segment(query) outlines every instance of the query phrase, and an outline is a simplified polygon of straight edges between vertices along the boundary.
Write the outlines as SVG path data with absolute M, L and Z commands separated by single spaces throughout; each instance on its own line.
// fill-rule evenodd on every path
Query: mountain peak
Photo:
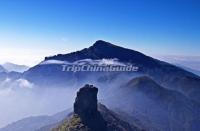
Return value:
M 118 115 L 114 113 L 105 106 L 101 104 L 97 104 L 98 102 L 97 98 L 98 88 L 97 88 L 92 85 L 88 85 L 88 84 L 78 90 L 76 98 L 74 105 L 74 113 L 71 118 L 52 130 L 53 131 L 102 131 L 139 131 L 140 129 L 120 119 Z
M 77 93 L 77 95 L 74 105 L 74 113 L 75 113 L 81 116 L 82 117 L 88 116 L 92 116 L 97 113 L 97 97 L 98 89 L 95 87 L 91 85 L 85 85 L 84 87 L 80 89 Z
M 13 63 L 7 62 L 2 65 L 8 72 L 12 72 L 12 71 L 16 72 L 20 72 L 21 73 L 28 70 L 30 68 L 28 66 L 24 65 L 18 65 Z
M 7 71 L 4 67 L 0 65 L 0 72 L 7 72 Z
M 73 62 L 78 60 L 89 59 L 95 60 L 104 59 L 113 59 L 115 58 L 122 62 L 131 63 L 133 63 L 137 65 L 142 65 L 148 67 L 155 67 L 159 66 L 159 61 L 156 60 L 141 53 L 140 52 L 125 48 L 110 43 L 102 40 L 99 40 L 95 42 L 91 47 L 78 51 L 67 54 L 60 54 L 53 56 L 44 58 L 46 59 L 44 60 L 57 60 Z
M 150 77 L 146 76 L 139 76 L 141 77 L 137 77 L 131 80 L 131 82 L 144 83 L 155 83 Z
M 115 45 L 105 41 L 101 40 L 97 40 L 93 45 L 93 47 L 106 46 L 115 46 Z
M 97 108 L 98 108 L 97 103 L 98 103 L 97 98 L 98 88 L 97 88 L 92 85 L 90 85 L 86 84 L 84 87 L 80 88 L 81 89 L 77 92 L 77 96 L 74 105 L 74 113 L 78 115 L 85 124 L 93 131 L 106 131 L 106 122 L 105 122 Z
M 143 88 L 147 89 L 146 88 L 154 87 L 152 88 L 157 87 L 159 87 L 159 85 L 153 80 L 149 77 L 147 76 L 140 76 L 135 78 L 134 78 L 128 82 L 125 86 L 128 87 L 132 87 L 130 88 L 134 87 L 134 89 L 138 89 L 139 87 L 139 89 Z

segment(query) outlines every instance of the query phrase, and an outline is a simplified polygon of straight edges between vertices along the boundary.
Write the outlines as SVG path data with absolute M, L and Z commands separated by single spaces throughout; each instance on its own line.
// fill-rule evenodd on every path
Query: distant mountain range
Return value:
M 7 71 L 4 67 L 0 65 L 0 72 L 7 72 Z
M 178 66 L 190 72 L 199 76 L 200 76 L 200 70 L 191 69 L 191 68 L 178 64 L 175 64 Z
M 23 65 L 19 65 L 11 63 L 7 63 L 0 65 L 0 87 L 9 87 L 9 85 L 12 85 L 14 81 L 18 81 L 17 80 L 22 78 L 22 76 L 23 72 L 28 70 L 30 68 L 27 66 Z
M 23 73 L 23 72 L 28 70 L 30 68 L 27 66 L 23 65 L 19 65 L 8 62 L 6 64 L 5 62 L 2 66 L 9 72 L 11 72 L 11 71 Z
M 66 110 L 62 112 L 57 113 L 51 116 L 34 116 L 26 118 L 23 119 L 12 123 L 3 128 L 0 128 L 0 131 L 35 131 L 45 126 L 53 124 L 52 125 L 59 122 L 60 121 L 61 121 L 67 117 L 67 116 L 71 111 L 71 109 L 67 110 Z
M 147 56 L 139 52 L 129 49 L 123 48 L 101 40 L 95 42 L 91 47 L 83 49 L 83 50 L 63 55 L 61 54 L 49 57 L 46 57 L 44 61 L 54 60 L 61 61 L 73 62 L 86 59 L 96 60 L 109 59 L 118 59 L 119 62 L 126 63 L 130 63 L 140 68 L 139 69 L 138 73 L 149 76 L 159 84 L 162 86 L 171 90 L 175 90 L 196 101 L 200 104 L 200 87 L 199 89 L 200 81 L 200 77 L 183 69 L 168 63 L 154 59 L 154 58 Z M 64 86 L 77 81 L 77 83 L 83 82 L 84 83 L 88 81 L 88 77 L 94 78 L 93 75 L 97 77 L 97 73 L 90 72 L 86 73 L 80 72 L 75 73 L 71 72 L 66 73 L 62 71 L 62 65 L 57 63 L 52 64 L 53 63 L 49 64 L 37 65 L 31 68 L 23 74 L 23 77 L 37 85 L 43 86 L 47 85 L 56 86 L 54 87 Z M 104 77 L 102 73 L 100 77 Z M 113 75 L 112 71 L 110 74 Z M 130 74 L 129 72 L 125 74 Z M 108 80 L 111 77 L 109 76 Z M 68 81 L 65 80 L 68 79 Z
M 200 129 L 199 125 L 200 121 L 200 77 L 178 66 L 167 63 L 153 58 L 136 51 L 117 46 L 105 41 L 99 40 L 94 43 L 91 47 L 78 51 L 67 54 L 59 54 L 54 56 L 46 57 L 41 63 L 18 75 L 18 78 L 27 80 L 32 83 L 38 88 L 58 88 L 62 87 L 69 88 L 73 88 L 77 89 L 86 83 L 91 83 L 97 85 L 100 91 L 100 100 L 108 107 L 102 108 L 101 112 L 105 113 L 108 118 L 102 117 L 107 120 L 110 120 L 112 125 L 118 129 L 116 123 L 120 121 L 119 126 L 123 123 L 122 128 L 132 128 L 131 125 L 138 127 L 142 127 L 142 129 L 153 131 L 158 130 L 165 131 L 169 131 L 173 130 L 178 131 L 196 131 Z M 79 65 L 88 64 L 93 64 L 97 65 L 106 64 L 115 64 L 134 65 L 140 69 L 136 72 L 93 72 L 89 71 L 85 72 L 66 72 L 62 71 L 62 65 L 67 63 Z M 71 120 L 68 119 L 62 124 L 55 129 L 56 131 L 71 126 L 72 122 L 77 122 L 85 127 L 83 122 L 79 121 L 80 116 L 74 115 Z M 109 113 L 107 112 L 113 112 L 120 114 L 117 118 Z M 48 125 L 40 129 L 48 129 L 53 125 Z M 104 112 L 111 109 L 112 111 Z
M 158 58 L 164 61 L 177 65 L 183 66 L 191 69 L 194 70 L 200 71 L 200 56 L 173 56 L 167 55 L 169 56 L 156 56 L 156 58 Z

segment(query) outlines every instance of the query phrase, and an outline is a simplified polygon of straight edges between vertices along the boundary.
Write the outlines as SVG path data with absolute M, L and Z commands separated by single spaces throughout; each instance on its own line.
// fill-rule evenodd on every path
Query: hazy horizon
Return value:
M 13 50 L 9 50 L 9 49 L 3 52 L 0 52 L 0 56 L 4 56 L 0 58 L 0 64 L 4 64 L 9 62 L 12 63 L 20 65 L 26 65 L 31 67 L 38 64 L 44 60 L 46 56 L 51 56 L 59 54 L 65 54 L 84 49 L 84 48 L 80 48 L 80 49 L 67 50 L 64 49 L 59 51 L 49 50 L 39 50 L 33 51 L 30 49 L 21 49 L 17 50 L 16 48 L 16 53 L 13 48 Z M 135 50 L 154 58 L 168 62 L 176 63 L 176 61 L 195 61 L 200 63 L 200 56 L 192 55 L 183 55 L 165 54 L 150 54 L 143 52 L 145 51 Z M 84 47 L 87 48 L 90 46 L 92 46 L 92 44 L 87 47 Z M 12 54 L 14 53 L 15 55 Z M 128 48 L 127 46 L 126 48 Z M 129 49 L 131 49 L 130 47 Z M 133 48 L 132 50 L 134 50 Z

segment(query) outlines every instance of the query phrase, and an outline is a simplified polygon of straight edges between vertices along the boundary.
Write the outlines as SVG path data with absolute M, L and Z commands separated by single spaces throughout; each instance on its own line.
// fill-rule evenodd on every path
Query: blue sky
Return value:
M 98 39 L 102 39 L 126 47 L 143 52 L 149 55 L 171 55 L 194 56 L 200 56 L 200 0 L 0 0 L 0 56 L 1 54 L 0 62 L 10 61 L 12 62 L 31 65 L 41 61 L 45 56 L 52 55 L 59 53 L 66 53 L 88 47 Z

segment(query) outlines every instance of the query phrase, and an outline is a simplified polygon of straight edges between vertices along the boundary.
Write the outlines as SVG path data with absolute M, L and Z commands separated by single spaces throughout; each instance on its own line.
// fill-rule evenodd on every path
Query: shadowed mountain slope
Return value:
M 114 109 L 120 109 L 128 114 L 128 115 L 138 119 L 143 122 L 143 126 L 145 126 L 145 129 L 157 129 L 165 131 L 173 130 L 180 131 L 185 131 L 189 130 L 191 131 L 195 131 L 200 127 L 196 124 L 200 122 L 200 105 L 192 100 L 188 99 L 187 97 L 176 91 L 166 89 L 161 86 L 154 81 L 150 78 L 146 76 L 140 76 L 142 77 L 137 77 L 129 81 L 116 90 L 115 94 L 111 95 L 108 99 L 112 100 L 106 105 L 110 105 Z
M 54 60 L 73 62 L 80 60 L 89 59 L 93 60 L 112 59 L 116 59 L 120 62 L 124 63 L 128 63 L 139 67 L 139 71 L 135 73 L 143 74 L 149 76 L 160 85 L 166 88 L 177 91 L 183 94 L 189 98 L 196 101 L 196 102 L 200 103 L 200 77 L 173 65 L 160 61 L 136 51 L 117 46 L 107 42 L 100 40 L 94 43 L 91 47 L 75 52 L 67 54 L 60 54 L 53 56 L 45 58 L 45 61 Z M 93 78 L 99 79 L 93 75 L 98 77 L 99 73 L 93 72 L 81 73 L 83 72 L 66 72 L 68 73 L 62 71 L 62 66 L 59 64 L 42 64 L 44 65 L 39 64 L 31 69 L 24 73 L 23 77 L 32 82 L 39 85 L 44 85 L 48 84 L 53 86 L 56 82 L 57 83 L 56 87 L 60 86 L 64 86 L 68 84 L 72 84 L 76 82 L 81 82 L 88 81 L 86 78 L 90 79 Z M 114 74 L 111 71 L 110 74 Z M 131 74 L 129 72 L 125 74 Z M 108 74 L 107 72 L 103 75 Z M 90 77 L 92 78 L 87 78 Z

